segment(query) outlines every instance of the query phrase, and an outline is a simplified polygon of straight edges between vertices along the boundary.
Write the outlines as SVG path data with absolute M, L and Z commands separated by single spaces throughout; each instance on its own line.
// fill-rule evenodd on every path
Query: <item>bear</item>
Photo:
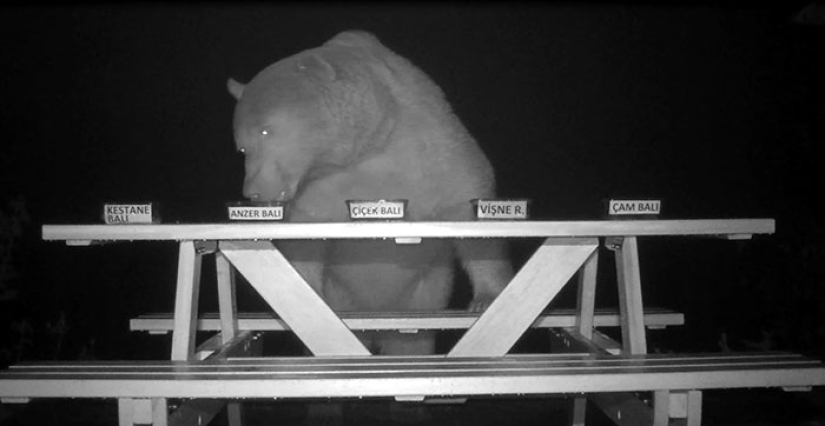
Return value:
M 345 31 L 321 45 L 282 59 L 263 69 L 245 85 L 230 78 L 226 86 L 236 101 L 233 122 L 235 145 L 244 158 L 243 195 L 252 202 L 286 202 L 284 220 L 292 222 L 341 222 L 350 220 L 346 200 L 407 199 L 406 221 L 474 221 L 471 199 L 495 198 L 495 180 L 491 163 L 449 105 L 443 92 L 424 72 L 383 45 L 374 35 L 361 31 Z M 391 240 L 326 240 L 280 241 L 275 245 L 309 284 L 336 311 L 437 311 L 447 308 L 453 289 L 457 257 L 467 274 L 474 295 L 467 309 L 482 312 L 514 276 L 505 241 L 498 239 L 435 239 L 424 239 L 418 244 L 399 244 Z M 435 335 L 422 332 L 413 334 L 387 333 L 359 336 L 371 352 L 378 354 L 434 354 Z

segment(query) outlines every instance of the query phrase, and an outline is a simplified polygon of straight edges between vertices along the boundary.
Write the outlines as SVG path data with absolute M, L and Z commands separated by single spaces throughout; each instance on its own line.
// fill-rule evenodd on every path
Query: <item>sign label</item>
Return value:
M 661 208 L 661 200 L 610 200 L 608 208 L 609 215 L 659 215 Z
M 476 219 L 483 219 L 512 220 L 524 220 L 528 218 L 528 208 L 529 200 L 480 200 L 474 200 Z
M 283 206 L 280 205 L 276 206 L 228 206 L 228 214 L 230 220 L 241 220 L 264 221 L 278 221 L 283 219 L 284 213 Z
M 105 224 L 139 224 L 152 223 L 152 204 L 104 204 L 104 212 L 103 216 Z
M 386 220 L 401 219 L 405 219 L 405 212 L 406 200 L 347 200 L 351 220 L 377 219 Z

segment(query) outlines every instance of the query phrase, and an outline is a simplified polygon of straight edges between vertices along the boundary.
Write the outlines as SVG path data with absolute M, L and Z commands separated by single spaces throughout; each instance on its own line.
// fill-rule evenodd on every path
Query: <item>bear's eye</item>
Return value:
M 267 138 L 272 137 L 275 133 L 272 127 L 270 126 L 266 126 L 268 127 L 264 127 L 259 130 L 259 134 L 261 138 Z
M 238 148 L 237 150 L 240 154 L 244 154 L 246 153 L 246 149 L 242 147 Z

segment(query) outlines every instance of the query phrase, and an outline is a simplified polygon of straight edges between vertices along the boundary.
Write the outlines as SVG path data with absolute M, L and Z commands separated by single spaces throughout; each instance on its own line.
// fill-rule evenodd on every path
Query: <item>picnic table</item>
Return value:
M 678 312 L 643 306 L 638 240 L 659 237 L 742 239 L 775 232 L 773 219 L 721 219 L 715 220 L 504 221 L 476 222 L 394 222 L 90 225 L 44 225 L 43 240 L 63 241 L 70 246 L 149 240 L 179 244 L 177 283 L 174 311 L 167 315 L 146 315 L 132 320 L 131 329 L 172 333 L 170 360 L 21 363 L 0 372 L 0 397 L 6 402 L 19 402 L 34 398 L 112 398 L 118 400 L 120 424 L 205 424 L 227 403 L 231 424 L 242 423 L 240 403 L 243 399 L 388 397 L 403 401 L 420 401 L 436 397 L 461 398 L 486 395 L 563 395 L 573 397 L 571 423 L 582 426 L 588 398 L 618 424 L 665 424 L 678 418 L 690 425 L 700 425 L 702 389 L 776 387 L 788 390 L 805 390 L 825 384 L 825 366 L 817 360 L 790 353 L 714 353 L 648 354 L 646 328 L 681 324 L 685 318 Z M 479 238 L 540 239 L 540 245 L 494 302 L 481 315 L 461 312 L 367 313 L 335 313 L 295 270 L 277 248 L 277 240 L 312 239 L 387 239 L 399 244 L 417 244 L 427 238 Z M 400 332 L 449 328 L 467 329 L 453 347 L 444 355 L 373 356 L 355 335 L 356 330 L 396 330 Z M 619 300 L 616 311 L 595 309 L 597 264 L 601 250 L 614 251 Z M 261 357 L 258 337 L 262 331 L 289 330 L 300 339 L 313 356 L 299 357 Z M 562 349 L 549 354 L 510 354 L 512 346 L 530 327 L 546 327 Z M 198 307 L 202 261 L 210 254 L 216 261 L 219 313 L 200 313 Z M 237 312 L 235 273 L 240 273 L 273 310 L 269 313 Z M 576 308 L 546 312 L 546 308 L 569 282 L 577 286 Z M 621 328 L 620 343 L 598 330 L 607 325 Z M 197 331 L 215 332 L 209 340 L 196 346 Z M 189 401 L 172 411 L 168 399 L 179 398 Z M 650 405 L 637 396 L 648 391 L 653 397 Z

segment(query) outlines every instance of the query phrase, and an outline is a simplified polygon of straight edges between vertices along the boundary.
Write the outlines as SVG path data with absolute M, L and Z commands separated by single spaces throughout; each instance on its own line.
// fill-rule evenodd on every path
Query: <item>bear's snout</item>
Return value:
M 263 202 L 276 201 L 283 202 L 291 200 L 295 194 L 295 182 L 283 178 L 279 173 L 264 173 L 258 172 L 246 177 L 243 188 L 243 196 L 253 202 Z

